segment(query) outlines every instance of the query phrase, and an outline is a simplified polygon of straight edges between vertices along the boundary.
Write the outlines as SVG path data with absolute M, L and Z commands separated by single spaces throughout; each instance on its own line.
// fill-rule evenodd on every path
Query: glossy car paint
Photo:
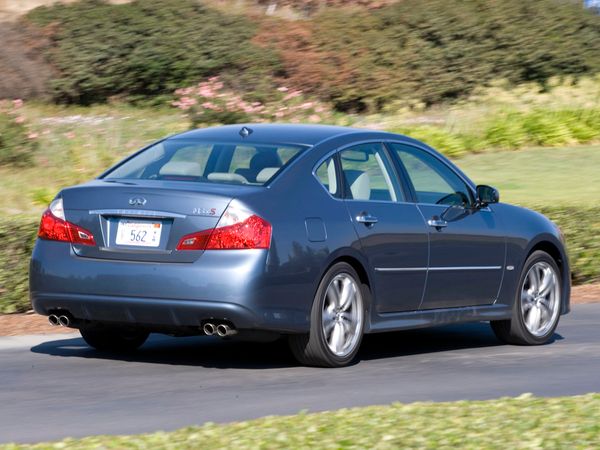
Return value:
M 126 182 L 99 179 L 61 191 L 67 220 L 90 230 L 99 242 L 96 248 L 37 239 L 31 262 L 30 289 L 33 308 L 42 315 L 67 310 L 75 320 L 137 324 L 156 331 L 197 330 L 208 319 L 228 320 L 239 329 L 300 333 L 309 331 L 311 306 L 319 281 L 328 268 L 339 259 L 351 263 L 371 290 L 365 332 L 422 327 L 453 322 L 509 319 L 523 263 L 534 249 L 543 248 L 558 259 L 563 281 L 563 313 L 569 312 L 570 278 L 569 266 L 560 230 L 544 216 L 526 209 L 501 203 L 475 210 L 449 211 L 448 226 L 440 230 L 427 225 L 427 220 L 448 208 L 418 204 L 410 191 L 403 203 L 345 200 L 332 197 L 313 174 L 320 162 L 340 149 L 362 142 L 402 143 L 433 153 L 463 178 L 475 195 L 475 185 L 455 165 L 419 141 L 395 134 L 338 127 L 277 125 L 246 125 L 254 131 L 248 139 L 240 136 L 241 125 L 190 131 L 169 139 L 200 139 L 239 142 L 299 144 L 311 147 L 265 187 L 131 179 Z M 272 223 L 272 237 L 270 249 L 246 250 L 169 251 L 174 241 L 187 233 L 213 227 L 229 203 L 248 209 Z M 107 217 L 120 212 L 156 217 L 163 222 L 165 239 L 155 252 L 122 253 L 106 244 L 113 238 L 114 228 Z M 378 223 L 369 227 L 355 220 L 364 211 L 378 217 Z M 127 202 L 135 196 L 148 200 L 143 206 L 132 206 Z

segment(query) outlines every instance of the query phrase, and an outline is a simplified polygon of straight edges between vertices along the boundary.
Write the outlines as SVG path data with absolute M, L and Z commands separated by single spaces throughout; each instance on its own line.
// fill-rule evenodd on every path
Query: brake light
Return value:
M 176 250 L 217 250 L 246 249 L 268 249 L 270 245 L 272 227 L 270 223 L 256 215 L 240 209 L 230 206 L 220 219 L 216 227 L 212 230 L 206 230 L 184 236 L 180 241 Z
M 69 222 L 65 220 L 62 198 L 53 201 L 47 210 L 43 213 L 38 232 L 38 236 L 42 239 L 56 241 L 69 242 L 74 244 L 95 246 L 96 244 L 92 233 L 85 229 Z

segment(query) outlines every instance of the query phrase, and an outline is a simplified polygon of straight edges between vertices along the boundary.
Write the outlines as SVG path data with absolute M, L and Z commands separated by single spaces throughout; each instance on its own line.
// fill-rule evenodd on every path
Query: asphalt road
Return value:
M 0 338 L 0 442 L 31 442 L 97 434 L 121 434 L 167 430 L 208 421 L 227 422 L 275 414 L 292 414 L 302 410 L 317 411 L 364 405 L 433 400 L 483 399 L 532 393 L 543 397 L 600 392 L 600 304 L 576 305 L 571 314 L 562 318 L 553 343 L 539 347 L 519 347 L 500 345 L 486 323 L 368 336 L 363 343 L 358 364 L 342 369 L 316 369 L 297 366 L 283 343 L 257 344 L 222 342 L 215 338 L 183 338 L 153 337 L 138 353 L 127 357 L 97 352 L 88 348 L 77 335 Z

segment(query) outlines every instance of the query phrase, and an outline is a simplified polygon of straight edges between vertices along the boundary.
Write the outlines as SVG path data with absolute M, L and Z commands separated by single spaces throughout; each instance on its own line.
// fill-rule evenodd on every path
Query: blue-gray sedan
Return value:
M 298 361 L 315 366 L 344 366 L 355 360 L 363 334 L 472 321 L 489 321 L 496 335 L 504 342 L 528 346 L 549 342 L 561 316 L 569 311 L 570 271 L 562 234 L 557 226 L 539 213 L 502 203 L 495 188 L 475 184 L 451 162 L 421 142 L 401 135 L 342 127 L 262 124 L 217 127 L 187 132 L 159 141 L 130 156 L 91 182 L 62 190 L 43 215 L 30 267 L 30 288 L 33 307 L 53 324 L 78 328 L 87 343 L 102 351 L 130 351 L 142 345 L 151 331 L 182 336 L 204 334 L 225 337 L 286 336 Z

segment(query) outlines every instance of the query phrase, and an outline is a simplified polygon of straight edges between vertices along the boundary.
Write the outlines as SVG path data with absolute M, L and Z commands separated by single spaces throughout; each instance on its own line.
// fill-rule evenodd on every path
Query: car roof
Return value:
M 348 127 L 323 125 L 293 124 L 237 124 L 191 130 L 174 136 L 169 139 L 196 139 L 235 142 L 271 143 L 290 144 L 296 144 L 312 146 L 330 138 L 356 133 L 368 133 L 373 131 Z M 243 128 L 251 129 L 251 134 L 243 138 L 241 133 Z

